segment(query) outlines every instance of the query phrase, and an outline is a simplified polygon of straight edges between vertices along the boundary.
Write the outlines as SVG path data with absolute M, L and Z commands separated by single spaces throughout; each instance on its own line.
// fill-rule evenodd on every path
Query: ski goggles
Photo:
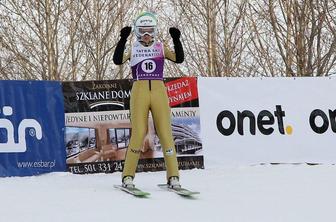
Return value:
M 150 26 L 148 27 L 136 27 L 136 32 L 138 36 L 142 36 L 146 35 L 146 34 L 151 36 L 154 37 L 156 33 L 156 27 Z

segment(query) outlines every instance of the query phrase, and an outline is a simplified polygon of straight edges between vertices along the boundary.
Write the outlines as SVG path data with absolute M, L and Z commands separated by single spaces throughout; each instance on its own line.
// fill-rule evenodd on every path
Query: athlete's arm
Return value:
M 164 45 L 164 54 L 165 58 L 169 59 L 171 61 L 176 62 L 176 55 L 165 43 Z
M 173 27 L 169 29 L 169 32 L 173 40 L 174 45 L 174 49 L 175 53 L 170 50 L 165 45 L 164 49 L 164 53 L 166 58 L 176 63 L 182 63 L 184 60 L 184 53 L 182 45 L 180 39 L 181 34 L 179 30 L 176 28 Z
M 130 53 L 125 53 L 125 47 L 127 40 L 127 39 L 131 32 L 132 27 L 125 27 L 121 29 L 120 34 L 120 39 L 116 46 L 115 51 L 113 57 L 113 61 L 116 65 L 120 65 L 122 64 L 130 58 Z
M 123 58 L 122 63 L 124 63 L 128 60 L 130 59 L 131 53 L 129 50 L 128 52 L 124 52 L 123 54 Z

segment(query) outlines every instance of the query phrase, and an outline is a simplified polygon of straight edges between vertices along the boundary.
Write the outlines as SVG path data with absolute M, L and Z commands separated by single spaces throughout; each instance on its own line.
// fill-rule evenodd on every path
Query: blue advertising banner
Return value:
M 62 171 L 66 170 L 64 143 L 64 108 L 61 82 L 51 81 L 9 81 L 0 81 L 0 176 L 24 176 L 35 175 L 49 172 Z

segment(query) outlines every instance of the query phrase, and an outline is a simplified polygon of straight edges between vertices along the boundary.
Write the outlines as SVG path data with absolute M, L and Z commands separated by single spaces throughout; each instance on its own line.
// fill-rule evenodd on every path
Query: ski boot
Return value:
M 122 187 L 127 188 L 135 188 L 135 185 L 133 183 L 133 177 L 129 176 L 125 176 L 122 181 Z
M 180 182 L 179 181 L 179 177 L 175 176 L 173 176 L 168 179 L 168 183 L 166 184 L 168 184 L 168 188 L 173 189 L 177 189 L 181 188 Z

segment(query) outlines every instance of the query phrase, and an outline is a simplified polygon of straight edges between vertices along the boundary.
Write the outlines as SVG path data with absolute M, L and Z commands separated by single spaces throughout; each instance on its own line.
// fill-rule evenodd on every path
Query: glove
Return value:
M 180 30 L 174 27 L 170 27 L 172 28 L 169 28 L 169 32 L 170 34 L 173 39 L 179 39 L 181 35 L 181 34 Z
M 130 35 L 132 28 L 128 26 L 127 26 L 123 28 L 122 28 L 120 32 L 120 37 L 123 39 L 128 39 L 126 38 Z

